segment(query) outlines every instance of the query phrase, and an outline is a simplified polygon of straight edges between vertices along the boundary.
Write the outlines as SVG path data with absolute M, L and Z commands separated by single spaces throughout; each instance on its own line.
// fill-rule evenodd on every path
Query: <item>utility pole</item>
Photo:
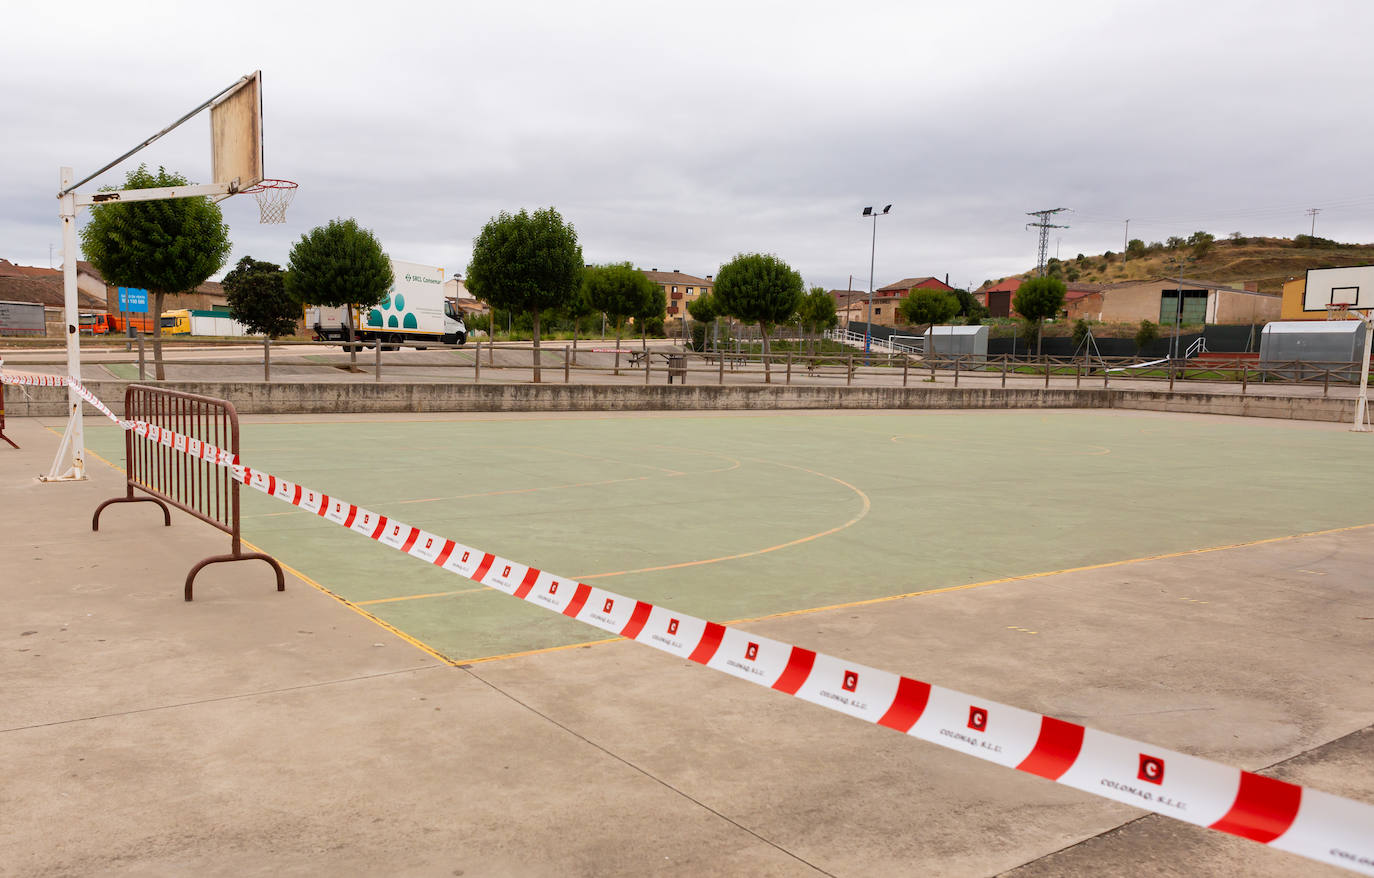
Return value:
M 1179 357 L 1181 346 L 1179 340 L 1181 329 L 1181 315 L 1183 308 L 1182 292 L 1183 274 L 1185 268 L 1193 262 L 1192 257 L 1176 257 L 1170 261 L 1178 272 L 1175 308 L 1175 321 L 1174 334 L 1170 344 L 1170 359 Z
M 1037 267 L 1037 274 L 1042 277 L 1045 273 L 1049 228 L 1069 228 L 1069 226 L 1052 224 L 1049 219 L 1054 215 L 1068 209 L 1062 207 L 1051 209 L 1029 212 L 1026 215 L 1038 217 L 1040 221 L 1036 223 L 1027 223 L 1025 228 L 1039 228 L 1039 241 Z
M 1128 217 L 1124 222 L 1125 226 L 1125 230 L 1123 234 L 1123 248 L 1122 252 L 1123 256 L 1123 262 L 1125 261 L 1129 243 L 1129 224 L 1130 220 Z
M 1318 208 L 1309 208 L 1306 212 L 1311 219 L 1310 236 L 1315 238 L 1315 216 L 1322 211 Z

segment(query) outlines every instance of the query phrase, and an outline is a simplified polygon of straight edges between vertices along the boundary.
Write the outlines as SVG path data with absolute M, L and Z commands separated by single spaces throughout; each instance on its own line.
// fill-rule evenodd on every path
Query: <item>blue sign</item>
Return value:
M 146 289 L 118 287 L 118 303 L 120 311 L 131 313 L 148 313 L 148 293 Z

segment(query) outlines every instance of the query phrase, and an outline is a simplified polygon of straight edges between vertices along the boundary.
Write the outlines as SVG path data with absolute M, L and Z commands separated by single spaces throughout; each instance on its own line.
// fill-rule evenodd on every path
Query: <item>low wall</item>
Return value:
M 907 387 L 720 386 L 509 384 L 340 384 L 328 383 L 162 382 L 166 388 L 231 400 L 241 414 L 299 413 L 512 412 L 803 409 L 885 409 L 1102 408 L 1111 405 L 1106 390 Z M 8 412 L 11 416 L 59 416 L 65 413 L 65 388 L 30 387 L 9 389 Z M 119 414 L 127 381 L 91 381 L 86 386 Z
M 1356 403 L 1355 399 L 1345 399 L 1293 396 L 1271 396 L 1177 392 L 1141 390 L 1112 390 L 1112 406 L 1117 408 L 1143 410 L 1335 422 L 1353 422 Z
M 326 413 L 505 412 L 820 409 L 964 409 L 1113 408 L 1338 422 L 1353 420 L 1355 400 L 1120 389 L 897 387 L 823 387 L 792 385 L 704 386 L 553 384 L 370 384 L 223 382 L 163 382 L 166 388 L 231 400 L 241 414 Z M 54 387 L 9 387 L 6 399 L 7 416 L 61 416 L 66 412 L 65 389 Z M 91 381 L 86 386 L 119 413 L 127 381 Z

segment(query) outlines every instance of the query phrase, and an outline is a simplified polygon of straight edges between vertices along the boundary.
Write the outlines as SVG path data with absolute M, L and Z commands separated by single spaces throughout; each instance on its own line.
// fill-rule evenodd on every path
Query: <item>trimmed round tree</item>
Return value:
M 276 264 L 244 256 L 222 281 L 231 316 L 245 326 L 251 333 L 262 334 L 274 339 L 294 332 L 301 313 L 301 304 L 286 292 L 284 270 Z
M 835 299 L 822 287 L 814 286 L 804 295 L 797 309 L 797 316 L 804 328 L 818 335 L 821 331 L 835 328 L 838 324 Z
M 634 268 L 630 262 L 592 266 L 584 271 L 582 283 L 582 294 L 592 308 L 605 314 L 616 330 L 616 352 L 615 363 L 617 376 L 619 365 L 619 353 L 623 329 L 626 320 L 646 310 L 656 291 L 662 292 L 644 273 Z
M 1037 277 L 1023 282 L 1017 290 L 1013 298 L 1012 305 L 1013 309 L 1036 326 L 1037 347 L 1035 355 L 1040 356 L 1042 327 L 1044 319 L 1056 317 L 1064 306 L 1066 286 L 1061 279 L 1049 277 Z
M 534 382 L 540 383 L 540 312 L 565 306 L 581 286 L 584 267 L 582 253 L 574 227 L 563 219 L 555 208 L 547 207 L 528 214 L 524 209 L 513 215 L 504 211 L 487 223 L 473 242 L 473 255 L 467 270 L 466 285 L 473 294 L 493 307 L 528 313 L 532 319 Z
M 768 334 L 774 324 L 789 321 L 796 312 L 803 293 L 803 283 L 801 275 L 774 254 L 738 254 L 717 271 L 714 295 L 722 311 L 742 321 L 759 325 L 762 334 L 766 383 L 771 383 Z
M 303 235 L 290 250 L 285 281 L 286 291 L 299 302 L 306 305 L 347 308 L 346 330 L 352 340 L 354 307 L 365 310 L 379 304 L 393 286 L 394 276 L 390 261 L 373 232 L 360 226 L 354 218 L 333 220 Z M 347 346 L 356 360 L 357 346 L 351 344 Z
M 224 265 L 232 248 L 220 208 L 206 196 L 146 201 L 108 202 L 92 206 L 90 220 L 80 232 L 83 253 L 110 285 L 145 288 L 152 294 L 155 379 L 166 380 L 161 343 L 161 317 L 166 295 L 193 291 Z M 143 189 L 190 185 L 188 178 L 160 167 L 155 174 L 142 165 L 127 174 L 124 189 Z

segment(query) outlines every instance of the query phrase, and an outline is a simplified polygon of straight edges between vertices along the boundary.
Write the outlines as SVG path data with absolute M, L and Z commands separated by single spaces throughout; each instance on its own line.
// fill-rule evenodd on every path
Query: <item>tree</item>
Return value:
M 563 219 L 555 208 L 547 207 L 528 214 L 524 209 L 513 215 L 505 211 L 489 221 L 474 240 L 472 259 L 467 268 L 467 285 L 476 297 L 494 306 L 531 315 L 534 352 L 534 383 L 540 383 L 540 312 L 565 306 L 582 284 L 583 257 L 574 227 Z
M 585 287 L 579 284 L 579 287 L 559 311 L 561 317 L 572 320 L 574 335 L 572 350 L 572 364 L 577 365 L 577 352 L 581 321 L 597 314 L 598 310 L 591 305 L 585 294 Z
M 1215 239 L 1213 235 L 1204 231 L 1197 231 L 1190 236 L 1187 240 L 1188 245 L 1192 247 L 1192 254 L 1195 259 L 1200 259 L 1206 255 Z
M 1036 325 L 1037 346 L 1036 355 L 1040 355 L 1042 329 L 1043 319 L 1055 317 L 1064 306 L 1066 286 L 1063 281 L 1053 278 L 1033 278 L 1021 284 L 1013 298 L 1013 308 L 1025 318 Z
M 797 308 L 797 316 L 804 330 L 809 329 L 818 335 L 822 331 L 835 328 L 839 321 L 835 306 L 835 299 L 822 287 L 814 285 L 802 298 Z
M 762 335 L 766 383 L 771 383 L 768 334 L 774 324 L 789 321 L 797 309 L 803 294 L 803 283 L 800 274 L 773 254 L 741 253 L 720 268 L 716 276 L 715 293 L 722 310 L 741 321 L 758 324 Z
M 652 298 L 655 290 L 663 291 L 643 273 L 635 268 L 630 262 L 591 266 L 583 274 L 582 291 L 590 306 L 597 311 L 604 313 L 616 330 L 616 341 L 615 374 L 618 375 L 621 338 L 626 319 L 647 309 L 646 302 Z
M 707 293 L 687 303 L 687 310 L 692 319 L 702 323 L 710 323 L 721 315 L 718 309 L 718 304 L 713 294 Z
M 946 323 L 959 313 L 959 299 L 946 291 L 917 288 L 910 291 L 909 295 L 901 301 L 898 307 L 899 313 L 906 322 L 916 325 L 932 325 Z
M 1185 239 L 1179 236 L 1169 236 L 1166 241 L 1166 245 L 1169 249 L 1174 250 L 1182 248 L 1186 243 Z
M 393 287 L 394 277 L 390 261 L 374 233 L 359 226 L 355 218 L 331 220 L 326 226 L 318 226 L 302 236 L 292 247 L 289 253 L 285 286 L 287 293 L 304 305 L 347 308 L 346 330 L 352 342 L 355 306 L 364 311 L 378 305 Z M 352 362 L 356 361 L 357 345 L 348 344 Z
M 1146 246 L 1144 240 L 1138 239 L 1131 239 L 1128 243 L 1125 252 L 1129 256 L 1138 258 L 1145 255 L 1146 251 Z
M 1137 347 L 1138 353 L 1157 339 L 1159 335 L 1157 325 L 1151 321 L 1147 320 L 1142 320 L 1134 338 Z
M 642 350 L 647 351 L 647 336 L 651 322 L 656 322 L 659 328 L 662 328 L 667 305 L 667 295 L 662 285 L 650 283 L 649 294 L 641 301 L 639 309 L 631 314 L 641 332 Z
M 89 223 L 80 231 L 83 253 L 110 285 L 144 288 L 152 292 L 155 375 L 157 380 L 166 380 L 161 343 L 161 315 L 168 292 L 174 294 L 193 291 L 224 265 L 232 248 L 220 208 L 207 197 L 194 197 L 140 201 L 112 201 L 93 206 Z M 186 186 L 189 179 L 160 167 L 155 175 L 142 165 L 127 174 L 124 189 L 139 189 Z
M 959 309 L 956 315 L 964 317 L 972 324 L 978 323 L 989 316 L 989 311 L 974 295 L 967 290 L 961 289 L 956 289 L 951 292 L 959 302 Z
M 301 304 L 285 291 L 285 272 L 278 265 L 244 256 L 222 281 L 232 317 L 244 325 L 251 333 L 262 334 L 274 339 L 294 332 L 298 320 L 301 316 Z

